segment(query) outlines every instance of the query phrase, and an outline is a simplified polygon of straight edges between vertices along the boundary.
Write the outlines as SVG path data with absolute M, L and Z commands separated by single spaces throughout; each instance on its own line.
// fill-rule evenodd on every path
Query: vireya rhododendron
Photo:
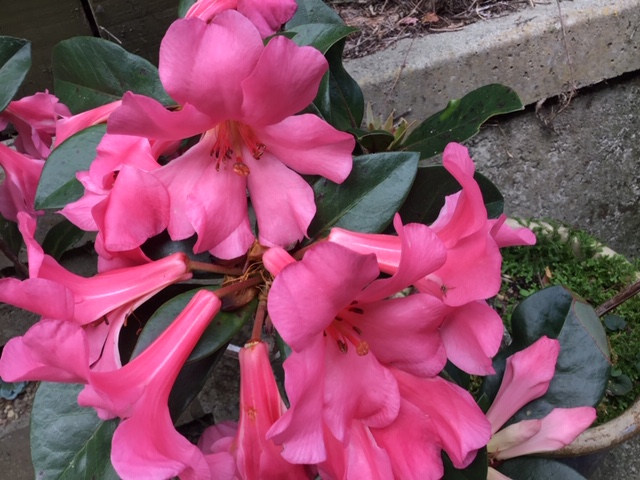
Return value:
M 0 382 L 40 381 L 32 418 L 32 455 L 36 473 L 46 477 L 209 480 L 382 480 L 495 479 L 521 470 L 531 478 L 558 478 L 559 464 L 517 458 L 561 448 L 591 424 L 610 375 L 607 343 L 594 309 L 560 286 L 533 294 L 516 309 L 508 329 L 491 301 L 501 287 L 501 248 L 535 243 L 531 230 L 509 226 L 497 188 L 479 176 L 467 148 L 457 143 L 442 144 L 442 139 L 477 130 L 481 122 L 465 116 L 463 129 L 449 109 L 406 132 L 407 121 L 363 122 L 364 94 L 341 63 L 345 39 L 353 30 L 319 0 L 186 0 L 160 43 L 158 68 L 104 38 L 70 38 L 53 51 L 57 92 L 14 98 L 27 71 L 28 40 L 0 36 L 0 130 L 6 142 L 0 145 L 0 250 L 7 260 L 0 283 L 0 301 L 39 315 L 39 320 L 2 347 Z M 489 116 L 522 108 L 515 92 L 496 83 L 451 104 Z M 442 152 L 442 165 L 419 166 L 420 160 Z M 571 384 L 571 396 L 557 386 Z

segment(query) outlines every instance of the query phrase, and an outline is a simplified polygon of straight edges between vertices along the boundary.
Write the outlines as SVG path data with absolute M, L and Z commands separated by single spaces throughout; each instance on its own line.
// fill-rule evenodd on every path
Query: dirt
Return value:
M 534 1 L 518 0 L 328 0 L 329 4 L 335 9 L 348 25 L 361 30 L 350 36 L 344 50 L 346 58 L 358 58 L 385 49 L 400 39 L 418 37 L 429 34 L 444 33 L 463 29 L 466 25 L 479 21 L 501 17 L 528 7 L 534 7 Z
M 0 397 L 0 429 L 6 427 L 8 424 L 17 420 L 30 412 L 38 382 L 30 382 L 25 388 L 14 400 L 8 400 Z

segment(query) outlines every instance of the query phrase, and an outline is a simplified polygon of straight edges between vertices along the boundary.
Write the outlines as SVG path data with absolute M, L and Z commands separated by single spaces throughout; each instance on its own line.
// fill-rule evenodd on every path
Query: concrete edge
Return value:
M 525 105 L 569 91 L 573 87 L 584 87 L 640 69 L 640 0 L 588 0 L 562 1 L 552 0 L 547 4 L 539 4 L 501 18 L 477 22 L 459 31 L 402 40 L 389 49 L 361 58 L 347 61 L 345 67 L 363 88 L 366 100 L 373 103 L 375 112 L 386 115 L 394 108 L 399 114 L 410 110 L 412 119 L 423 119 L 444 108 L 448 100 L 461 97 L 473 90 L 489 83 L 502 83 L 515 89 Z

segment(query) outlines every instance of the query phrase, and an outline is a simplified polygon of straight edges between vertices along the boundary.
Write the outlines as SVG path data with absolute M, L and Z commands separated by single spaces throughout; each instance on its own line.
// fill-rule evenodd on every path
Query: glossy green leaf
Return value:
M 42 244 L 43 251 L 58 260 L 59 260 L 67 250 L 77 244 L 83 237 L 85 232 L 67 220 L 63 219 L 48 231 Z
M 442 456 L 444 467 L 444 473 L 443 480 L 486 480 L 488 468 L 488 458 L 486 448 L 484 448 L 478 452 L 473 462 L 467 467 L 463 469 L 456 469 L 453 465 L 450 459 L 443 449 Z
M 77 397 L 83 386 L 70 384 L 49 383 L 43 382 L 39 387 L 36 394 L 31 415 L 31 451 L 36 477 L 40 480 L 67 480 L 88 479 L 115 480 L 119 478 L 110 463 L 111 440 L 118 423 L 117 420 L 103 421 L 99 419 L 93 409 L 78 406 Z
M 22 83 L 31 66 L 31 43 L 24 39 L 6 36 L 0 36 L 0 112 L 2 112 L 12 100 Z
M 196 254 L 192 251 L 197 238 L 195 235 L 189 238 L 177 241 L 171 239 L 166 231 L 147 240 L 141 247 L 144 253 L 152 260 L 158 260 L 177 252 L 181 252 L 187 255 L 191 260 L 195 261 L 208 262 L 210 259 L 210 254 L 207 252 Z
M 633 383 L 631 379 L 625 374 L 621 374 L 613 377 L 613 374 L 610 379 L 608 384 L 607 389 L 610 393 L 616 396 L 623 396 L 629 393 L 633 388 Z
M 363 148 L 369 153 L 375 153 L 387 151 L 387 150 L 394 140 L 394 134 L 384 130 L 364 131 L 358 130 L 355 133 L 356 139 L 362 148 Z
M 417 223 L 430 224 L 434 222 L 438 216 L 441 209 L 444 205 L 446 196 L 456 193 L 462 188 L 452 175 L 442 166 L 419 167 L 415 181 L 400 211 L 404 223 Z M 474 176 L 480 187 L 489 218 L 496 218 L 503 213 L 504 201 L 502 195 L 495 185 L 483 175 L 477 172 Z
M 339 185 L 322 178 L 312 185 L 315 193 L 317 212 L 307 232 L 312 239 L 325 235 L 334 226 L 361 232 L 370 233 L 381 232 L 391 221 L 393 216 L 405 199 L 416 174 L 418 158 L 417 154 L 410 152 L 389 152 L 384 153 L 365 155 L 354 158 L 353 169 L 346 181 Z
M 257 299 L 239 309 L 230 312 L 220 311 L 205 331 L 188 358 L 179 376 L 174 385 L 169 402 L 171 414 L 174 419 L 179 415 L 200 390 L 231 339 L 254 314 L 257 304 Z M 176 296 L 162 305 L 148 320 L 139 337 L 132 354 L 132 359 L 139 355 L 145 349 L 171 324 L 197 292 L 200 289 L 194 289 Z M 220 287 L 206 287 L 207 290 L 214 291 Z
M 62 208 L 69 203 L 78 200 L 84 193 L 84 188 L 76 178 L 76 172 L 88 170 L 91 163 L 95 158 L 97 146 L 106 132 L 106 125 L 102 124 L 85 129 L 69 138 L 53 150 L 45 163 L 40 181 L 36 192 L 35 205 L 36 209 L 43 209 L 47 208 L 58 209 Z
M 501 466 L 496 469 L 513 480 L 586 480 L 584 477 L 571 468 L 560 461 L 546 458 L 522 457 L 506 460 Z M 482 477 L 483 480 L 487 477 Z
M 537 292 L 526 299 L 516 308 L 512 316 L 513 342 L 515 348 L 522 349 L 532 344 L 543 335 L 557 339 L 560 343 L 560 352 L 556 366 L 556 371 L 546 394 L 523 407 L 514 417 L 515 421 L 530 418 L 542 418 L 554 408 L 559 407 L 568 408 L 582 406 L 597 406 L 605 393 L 610 371 L 609 351 L 605 331 L 597 315 L 592 307 L 561 286 L 554 286 Z
M 335 11 L 321 0 L 297 0 L 298 7 L 294 16 L 286 25 L 287 30 L 300 25 L 317 23 L 345 25 L 343 21 Z
M 621 317 L 617 315 L 607 315 L 603 318 L 606 328 L 612 331 L 618 331 L 623 329 L 627 326 L 627 322 Z
M 312 46 L 324 54 L 334 45 L 341 40 L 345 38 L 351 33 L 356 32 L 356 28 L 338 24 L 311 23 L 297 26 L 285 32 L 291 32 L 296 34 L 292 38 L 295 43 L 300 46 Z
M 191 6 L 196 3 L 197 0 L 179 0 L 178 9 L 178 14 L 179 18 L 184 18 Z
M 0 239 L 2 240 L 12 253 L 17 254 L 22 246 L 23 242 L 23 239 L 18 227 L 17 223 L 7 220 L 0 215 Z
M 497 84 L 491 84 L 472 91 L 461 99 L 451 100 L 445 109 L 433 115 L 419 125 L 413 130 L 402 144 L 401 149 L 420 152 L 421 158 L 428 158 L 442 152 L 447 144 L 451 142 L 461 142 L 477 134 L 481 125 L 492 116 L 511 112 L 523 109 L 523 105 L 515 92 L 508 87 Z
M 75 114 L 118 100 L 128 91 L 152 97 L 165 105 L 170 105 L 175 103 L 167 94 L 160 81 L 157 68 L 145 59 L 130 53 L 118 45 L 101 38 L 89 37 L 75 37 L 58 43 L 54 48 L 52 60 L 55 92 L 58 98 Z

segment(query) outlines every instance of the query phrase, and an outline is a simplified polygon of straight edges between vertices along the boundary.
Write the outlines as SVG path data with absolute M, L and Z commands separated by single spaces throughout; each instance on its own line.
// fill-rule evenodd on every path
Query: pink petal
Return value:
M 504 475 L 498 471 L 491 467 L 489 467 L 487 473 L 487 480 L 512 480 L 511 478 Z
M 74 300 L 72 292 L 64 286 L 53 280 L 33 278 L 22 281 L 14 278 L 0 279 L 0 301 L 32 312 L 48 318 L 64 320 L 69 320 L 73 317 L 74 307 Z
M 291 19 L 296 11 L 297 7 L 295 0 L 238 0 L 237 10 L 251 20 L 253 24 L 257 27 L 262 37 L 265 38 L 277 32 L 281 26 Z
M 322 336 L 317 336 L 309 341 L 306 349 L 299 353 L 294 353 L 287 358 L 283 365 L 285 373 L 285 387 L 291 406 L 270 429 L 265 437 L 284 447 L 282 455 L 287 461 L 297 464 L 314 464 L 326 460 L 326 450 L 323 438 L 323 418 L 321 414 L 323 408 L 324 372 L 324 344 Z
M 513 228 L 504 222 L 508 219 L 507 218 L 503 213 L 498 220 L 491 220 L 488 222 L 492 225 L 491 230 L 491 234 L 499 248 L 511 246 L 532 245 L 536 244 L 536 238 L 534 233 L 529 229 L 524 227 L 518 228 Z
M 523 443 L 538 433 L 542 427 L 542 421 L 537 419 L 525 420 L 510 425 L 493 434 L 491 440 L 487 446 L 488 452 L 493 453 L 501 452 L 516 445 Z
M 312 114 L 304 114 L 286 118 L 279 123 L 255 129 L 256 135 L 270 153 L 290 168 L 302 174 L 320 175 L 337 183 L 342 183 L 352 170 L 352 152 L 356 143 L 352 135 L 334 129 L 323 120 Z
M 0 213 L 5 219 L 16 222 L 19 212 L 25 212 L 32 216 L 36 215 L 34 204 L 37 187 L 44 164 L 43 160 L 31 158 L 12 149 L 0 143 L 0 166 L 4 173 L 4 179 L 0 184 Z
M 387 451 L 391 462 L 394 478 L 406 480 L 438 480 L 442 478 L 444 471 L 441 455 L 441 447 L 437 431 L 431 419 L 412 403 L 402 400 L 398 416 L 393 423 L 383 429 L 372 429 L 373 436 L 378 444 Z
M 297 262 L 290 254 L 280 247 L 272 247 L 265 252 L 262 258 L 265 267 L 275 278 L 287 265 Z
M 121 106 L 112 113 L 109 118 L 107 130 L 108 134 L 132 135 L 161 140 L 179 140 L 193 136 L 211 128 L 215 125 L 216 120 L 201 112 L 191 105 L 183 105 L 179 110 L 170 111 L 157 101 L 151 98 L 127 92 L 123 97 Z
M 496 355 L 502 341 L 504 328 L 502 320 L 498 314 L 484 301 L 474 301 L 462 306 L 451 308 L 442 325 L 441 333 L 447 356 L 457 367 L 468 373 L 476 375 L 486 375 L 494 373 L 492 362 L 492 357 Z
M 85 194 L 81 198 L 74 202 L 68 203 L 63 209 L 58 212 L 67 218 L 71 222 L 83 230 L 88 231 L 97 231 L 99 228 L 92 214 L 92 210 L 96 205 L 104 200 L 106 195 L 93 193 L 89 191 L 85 190 Z
M 122 101 L 118 100 L 75 115 L 60 119 L 56 123 L 56 130 L 55 145 L 56 147 L 73 135 L 91 126 L 106 122 L 112 112 L 121 105 Z
M 322 243 L 309 250 L 301 261 L 284 268 L 274 281 L 268 297 L 268 309 L 274 325 L 285 341 L 295 351 L 303 351 L 314 337 L 321 336 L 323 330 L 329 326 L 340 310 L 350 304 L 362 288 L 379 275 L 374 256 L 364 256 L 337 245 L 329 243 Z
M 486 414 L 492 426 L 492 433 L 494 433 L 514 414 L 522 407 L 531 401 L 545 394 L 555 373 L 555 367 L 560 349 L 558 340 L 541 337 L 535 343 L 511 356 L 507 359 L 505 371 L 501 385 L 493 403 Z
M 311 103 L 316 95 L 322 78 L 328 67 L 327 61 L 319 51 L 312 47 L 301 47 L 282 35 L 272 38 L 262 52 L 251 74 L 242 81 L 243 100 L 241 110 L 241 121 L 246 124 L 257 126 L 273 125 L 301 111 Z M 287 92 L 286 97 L 273 94 L 277 92 Z
M 197 0 L 189 9 L 183 18 L 188 18 L 195 17 L 208 22 L 214 18 L 218 14 L 226 10 L 232 9 L 236 9 L 237 5 L 237 0 Z
M 505 459 L 525 455 L 556 450 L 561 448 L 571 443 L 585 430 L 592 424 L 596 417 L 596 410 L 591 407 L 577 407 L 575 408 L 555 408 L 545 417 L 541 420 L 542 426 L 537 434 L 520 444 L 498 453 L 496 459 Z
M 248 251 L 255 240 L 255 237 L 251 228 L 248 217 L 245 217 L 237 228 L 225 239 L 209 250 L 209 253 L 215 257 L 223 259 L 233 259 L 244 255 Z
M 407 297 L 383 300 L 378 302 L 358 305 L 363 311 L 359 319 L 349 318 L 350 322 L 362 331 L 362 338 L 368 343 L 370 350 L 382 364 L 392 366 L 419 376 L 433 376 L 439 374 L 446 362 L 446 352 L 440 336 L 439 329 L 447 308 L 437 299 L 429 295 L 415 294 Z M 352 312 L 353 318 L 358 315 Z
M 316 211 L 313 189 L 304 179 L 284 165 L 277 158 L 265 153 L 259 161 L 249 157 L 245 161 L 251 172 L 246 179 L 251 199 L 257 218 L 260 244 L 271 247 L 276 246 L 289 247 L 301 240 L 306 236 L 307 229 Z
M 5 345 L 0 363 L 0 377 L 5 381 L 12 382 L 28 380 L 33 381 L 51 381 L 69 383 L 86 383 L 89 374 L 88 349 L 87 340 L 81 327 L 72 322 L 57 320 L 41 320 L 29 329 L 24 336 L 13 338 Z
M 324 417 L 325 423 L 334 436 L 344 443 L 348 442 L 349 427 L 353 419 L 360 420 L 369 427 L 381 428 L 389 425 L 397 417 L 400 406 L 400 397 L 396 380 L 390 371 L 381 365 L 372 353 L 358 355 L 355 348 L 349 348 L 345 353 L 327 337 L 325 341 L 325 363 L 326 375 L 324 389 Z
M 416 406 L 433 420 L 443 446 L 456 468 L 464 468 L 472 462 L 478 449 L 484 447 L 489 441 L 491 434 L 491 426 L 471 395 L 465 390 L 439 377 L 427 378 L 416 377 L 398 370 L 393 370 L 398 382 L 402 397 Z
M 215 120 L 238 120 L 243 96 L 241 82 L 249 76 L 264 49 L 262 40 L 259 33 L 249 20 L 235 11 L 228 10 L 217 15 L 211 23 L 207 23 L 197 18 L 181 19 L 174 22 L 167 31 L 160 47 L 159 72 L 162 83 L 169 94 L 180 104 L 190 104 Z

